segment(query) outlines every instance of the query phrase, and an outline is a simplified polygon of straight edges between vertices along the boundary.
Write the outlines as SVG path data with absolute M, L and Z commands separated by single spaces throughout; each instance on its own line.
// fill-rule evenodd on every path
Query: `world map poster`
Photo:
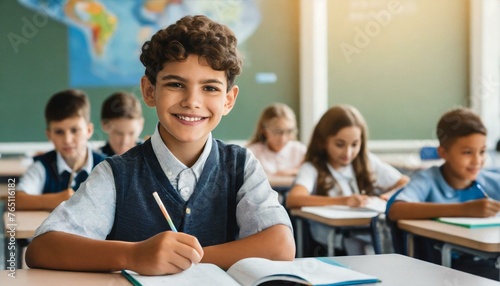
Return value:
M 139 59 L 142 44 L 150 38 L 158 30 L 166 27 L 186 15 L 194 15 L 203 14 L 230 27 L 235 33 L 240 44 L 250 37 L 255 31 L 260 23 L 261 14 L 254 0 L 127 0 L 121 1 L 106 0 L 17 0 L 23 5 L 68 26 L 69 87 L 129 86 L 137 85 L 145 71 Z

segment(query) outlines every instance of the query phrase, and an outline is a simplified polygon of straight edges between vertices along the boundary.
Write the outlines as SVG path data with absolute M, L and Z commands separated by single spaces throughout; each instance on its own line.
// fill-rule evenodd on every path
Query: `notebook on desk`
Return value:
M 326 218 L 335 219 L 367 218 L 377 217 L 380 214 L 385 212 L 386 205 L 386 201 L 375 197 L 370 199 L 365 207 L 357 208 L 359 207 L 352 207 L 341 205 L 314 206 L 301 207 L 302 211 L 315 214 Z
M 189 269 L 177 274 L 158 276 L 143 276 L 127 270 L 123 270 L 122 274 L 134 285 L 203 285 L 236 286 L 240 285 L 247 286 L 261 285 L 263 283 L 272 281 L 274 285 L 291 285 L 291 283 L 296 283 L 304 285 L 350 285 L 379 282 L 379 280 L 375 277 L 358 272 L 345 267 L 337 263 L 330 258 L 299 258 L 292 261 L 274 261 L 262 258 L 247 258 L 239 261 L 229 268 L 227 272 L 212 264 L 201 263 L 193 266 Z
M 440 222 L 459 226 L 469 228 L 473 228 L 496 227 L 500 227 L 500 215 L 497 214 L 497 216 L 484 218 L 461 217 L 441 217 L 436 219 L 436 221 Z

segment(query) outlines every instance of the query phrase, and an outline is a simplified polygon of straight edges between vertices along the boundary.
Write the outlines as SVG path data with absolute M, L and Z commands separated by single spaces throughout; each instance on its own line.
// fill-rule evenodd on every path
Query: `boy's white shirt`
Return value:
M 46 173 L 45 169 L 43 165 L 40 161 L 36 161 L 29 166 L 23 175 L 20 179 L 19 183 L 16 187 L 17 190 L 21 190 L 31 195 L 40 195 L 42 194 L 46 179 Z M 65 171 L 72 172 L 72 170 L 67 164 L 60 153 L 56 151 L 57 172 L 60 174 Z M 93 159 L 92 150 L 87 147 L 87 159 L 84 165 L 81 170 L 85 171 L 89 174 L 91 173 L 93 165 Z M 72 187 L 75 183 L 74 178 L 73 177 Z
M 60 204 L 36 231 L 35 236 L 51 231 L 60 231 L 95 239 L 105 239 L 113 227 L 116 205 L 116 191 L 112 169 L 107 161 L 103 161 L 95 167 L 86 182 L 82 184 L 77 192 L 67 201 Z M 236 213 L 237 223 L 240 228 L 239 238 L 243 238 L 274 225 L 279 224 L 287 225 L 291 229 L 290 220 L 285 210 L 279 203 L 277 193 L 273 191 L 261 166 L 251 152 L 247 150 L 246 154 L 244 182 L 237 194 L 237 204 Z M 157 157 L 163 171 L 167 177 L 181 177 L 182 172 L 195 176 L 199 171 L 198 178 L 203 168 L 204 164 L 210 153 L 212 143 L 205 144 L 205 148 L 200 157 L 193 167 L 195 169 L 188 168 L 178 174 L 174 173 L 180 168 L 177 164 L 182 164 L 177 160 L 168 161 L 169 155 L 173 156 L 163 142 L 157 128 L 151 138 L 153 151 Z M 178 191 L 184 188 L 177 186 Z M 192 180 L 192 184 L 197 183 Z
M 208 158 L 212 148 L 212 134 L 210 133 L 202 153 L 193 166 L 189 168 L 182 163 L 174 156 L 161 139 L 159 132 L 156 132 L 152 135 L 156 138 L 151 141 L 153 150 L 159 162 L 163 172 L 167 177 L 174 188 L 174 189 L 178 190 L 183 199 L 186 201 L 190 198 L 199 179 L 203 170 L 205 163 Z M 162 164 L 162 162 L 168 162 L 168 164 Z

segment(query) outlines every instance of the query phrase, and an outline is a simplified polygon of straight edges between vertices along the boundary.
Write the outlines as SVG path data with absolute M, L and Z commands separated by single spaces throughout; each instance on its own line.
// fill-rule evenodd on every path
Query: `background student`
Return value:
M 303 161 L 306 150 L 306 146 L 297 140 L 297 126 L 296 117 L 292 109 L 288 106 L 282 103 L 275 103 L 265 108 L 262 112 L 258 121 L 255 132 L 253 136 L 248 143 L 248 147 L 254 154 L 263 166 L 265 172 L 269 175 L 287 176 L 292 175 L 296 175 L 300 166 Z
M 412 176 L 411 182 L 389 200 L 387 212 L 391 220 L 408 219 L 427 219 L 439 217 L 484 217 L 493 216 L 500 212 L 500 173 L 481 170 L 485 162 L 487 148 L 486 143 L 487 131 L 479 116 L 467 108 L 458 108 L 447 112 L 441 117 L 437 125 L 437 137 L 439 141 L 438 154 L 445 162 L 440 166 L 435 166 L 419 172 Z M 416 237 L 416 247 L 415 255 L 419 258 L 440 264 L 440 253 L 433 246 L 438 242 Z
M 136 145 L 140 143 L 139 137 L 143 129 L 144 121 L 141 105 L 139 101 L 134 95 L 123 92 L 116 92 L 110 96 L 103 102 L 101 112 L 101 125 L 104 132 L 108 134 L 108 140 L 105 145 L 99 149 L 105 156 L 121 155 Z
M 233 81 L 240 72 L 242 63 L 237 50 L 237 39 L 229 28 L 215 22 L 204 16 L 186 16 L 167 28 L 159 31 L 143 45 L 140 58 L 145 67 L 146 75 L 141 78 L 141 89 L 145 103 L 151 107 L 155 107 L 159 122 L 152 138 L 120 156 L 109 157 L 95 169 L 83 187 L 68 201 L 60 205 L 38 229 L 26 253 L 26 261 L 29 267 L 93 271 L 114 271 L 120 269 L 129 269 L 141 274 L 156 275 L 180 272 L 199 262 L 213 263 L 225 269 L 240 259 L 248 257 L 262 257 L 279 260 L 292 260 L 296 253 L 289 217 L 277 199 L 277 194 L 272 190 L 258 161 L 248 150 L 213 139 L 211 133 L 223 116 L 228 114 L 234 106 L 239 90 Z M 157 192 L 169 213 L 178 232 L 172 231 L 153 197 L 152 192 Z
M 337 205 L 345 205 L 353 207 L 363 207 L 370 196 L 377 196 L 387 192 L 401 188 L 408 182 L 408 177 L 403 175 L 394 168 L 383 162 L 367 150 L 367 127 L 364 119 L 357 109 L 348 105 L 339 105 L 331 108 L 323 115 L 315 127 L 307 151 L 304 163 L 301 167 L 287 199 L 287 208 L 295 208 L 306 206 Z M 312 238 L 323 245 L 327 245 L 328 227 L 318 223 L 310 222 Z M 347 245 L 348 254 L 359 254 L 358 242 L 350 241 L 354 244 L 350 253 Z
M 17 186 L 16 199 L 16 210 L 51 210 L 72 196 L 74 192 L 86 179 L 94 166 L 103 160 L 102 156 L 92 151 L 88 146 L 88 141 L 93 133 L 93 125 L 90 121 L 90 105 L 87 95 L 79 90 L 68 89 L 54 94 L 47 103 L 45 109 L 45 117 L 47 126 L 46 135 L 53 144 L 55 149 L 42 155 L 34 157 L 34 162 L 25 172 Z

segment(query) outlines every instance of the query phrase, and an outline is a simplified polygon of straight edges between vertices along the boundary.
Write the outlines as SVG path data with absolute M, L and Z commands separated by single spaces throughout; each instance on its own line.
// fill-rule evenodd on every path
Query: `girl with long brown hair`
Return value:
M 399 189 L 407 183 L 409 179 L 391 166 L 383 162 L 367 150 L 367 127 L 364 119 L 357 109 L 349 105 L 339 105 L 331 108 L 325 113 L 315 127 L 306 153 L 305 160 L 299 171 L 294 185 L 287 198 L 287 207 L 294 208 L 305 206 L 338 205 L 345 205 L 353 207 L 363 207 L 368 201 L 370 196 L 377 196 L 390 191 Z M 326 246 L 328 228 L 320 224 L 311 223 L 311 229 L 314 240 Z

